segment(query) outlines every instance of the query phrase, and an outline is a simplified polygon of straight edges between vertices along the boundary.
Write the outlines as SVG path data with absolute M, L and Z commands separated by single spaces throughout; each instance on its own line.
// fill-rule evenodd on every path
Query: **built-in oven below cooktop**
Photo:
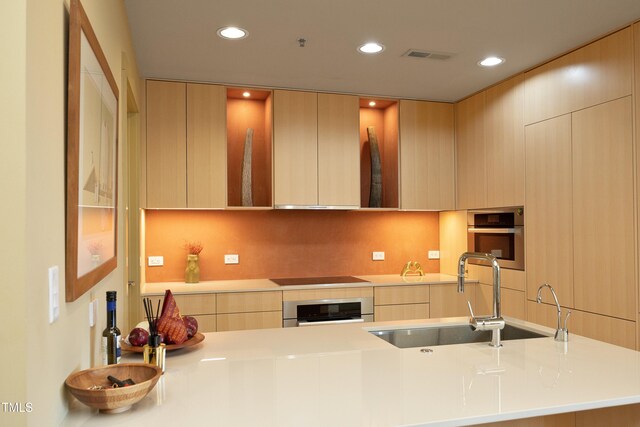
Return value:
M 294 278 L 286 278 L 268 279 L 281 286 L 290 286 L 311 285 L 334 284 L 343 284 L 364 282 L 365 283 L 370 283 L 365 280 L 350 276 L 332 276 L 330 277 L 316 277 Z

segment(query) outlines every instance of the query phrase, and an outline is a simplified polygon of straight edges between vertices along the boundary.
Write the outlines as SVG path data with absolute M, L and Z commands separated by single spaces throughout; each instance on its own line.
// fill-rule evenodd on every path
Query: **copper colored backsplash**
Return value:
M 146 256 L 164 256 L 164 267 L 146 267 L 146 282 L 184 281 L 186 262 L 185 242 L 200 241 L 204 247 L 200 255 L 200 281 L 214 280 L 386 274 L 399 274 L 404 264 L 410 260 L 420 261 L 425 272 L 439 273 L 439 260 L 427 260 L 427 250 L 439 250 L 439 217 L 437 212 L 368 212 L 346 211 L 287 211 L 279 210 L 257 211 L 204 211 L 146 210 Z M 239 254 L 239 265 L 224 265 L 224 254 Z M 385 251 L 385 261 L 372 261 L 372 251 Z

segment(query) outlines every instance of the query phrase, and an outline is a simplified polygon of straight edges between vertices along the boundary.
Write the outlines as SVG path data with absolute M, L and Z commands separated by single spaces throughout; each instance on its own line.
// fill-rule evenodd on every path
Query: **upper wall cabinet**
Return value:
M 523 114 L 524 102 L 523 75 L 519 75 L 462 101 L 456 105 L 457 209 L 514 206 L 524 205 L 524 131 Z
M 354 96 L 319 93 L 318 98 L 318 204 L 325 206 L 360 206 L 360 155 L 358 139 L 359 110 L 358 98 Z
M 276 207 L 295 206 L 330 206 L 350 208 L 356 208 L 360 206 L 359 193 L 358 101 L 357 97 L 352 96 L 276 90 L 274 94 L 274 203 Z
M 147 81 L 147 142 L 146 146 L 147 170 L 147 208 L 187 208 L 186 180 L 186 84 L 177 82 Z
M 457 185 L 456 198 L 456 209 L 482 208 L 487 206 L 486 189 L 485 136 L 485 92 L 483 91 L 458 103 L 455 107 L 456 117 L 456 181 Z
M 187 208 L 224 208 L 226 204 L 226 152 L 227 144 L 225 127 L 220 125 L 225 123 L 226 117 L 226 89 L 222 86 L 199 84 L 187 84 Z
M 487 197 L 487 207 L 516 206 L 524 205 L 525 182 L 524 177 L 524 84 L 524 75 L 520 74 L 500 84 L 486 90 L 485 107 L 485 154 Z
M 630 95 L 632 90 L 632 28 L 627 28 L 525 73 L 525 123 L 529 124 Z
M 400 196 L 402 209 L 447 210 L 455 210 L 455 190 L 454 129 L 454 113 L 452 104 L 401 100 L 400 105 Z
M 274 202 L 275 206 L 292 205 L 301 206 L 318 204 L 317 181 L 317 94 L 309 92 L 282 91 L 278 90 L 274 92 Z
M 147 81 L 147 208 L 224 208 L 226 204 L 226 122 L 225 104 L 226 94 L 223 87 L 212 85 L 188 84 L 177 82 Z

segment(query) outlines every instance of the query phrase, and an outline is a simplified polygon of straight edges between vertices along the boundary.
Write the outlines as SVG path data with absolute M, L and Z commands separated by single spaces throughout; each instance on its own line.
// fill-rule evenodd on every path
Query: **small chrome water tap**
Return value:
M 470 258 L 482 259 L 490 261 L 493 269 L 493 316 L 478 317 L 474 315 L 470 302 L 468 301 L 469 310 L 471 315 L 470 324 L 474 330 L 485 331 L 489 330 L 492 331 L 492 340 L 490 346 L 498 348 L 501 346 L 501 329 L 505 327 L 505 322 L 501 315 L 500 290 L 500 267 L 495 256 L 491 254 L 469 252 L 465 252 L 460 256 L 458 266 L 458 293 L 464 292 L 465 266 L 466 260 Z
M 571 310 L 568 310 L 567 316 L 565 317 L 564 324 L 564 329 L 562 326 L 562 316 L 561 307 L 558 300 L 556 293 L 554 289 L 551 285 L 545 283 L 538 288 L 536 302 L 538 303 L 542 303 L 542 297 L 541 292 L 544 287 L 548 287 L 551 292 L 557 309 L 557 328 L 554 339 L 561 342 L 567 342 L 569 337 L 568 327 L 567 323 L 570 315 L 571 315 Z

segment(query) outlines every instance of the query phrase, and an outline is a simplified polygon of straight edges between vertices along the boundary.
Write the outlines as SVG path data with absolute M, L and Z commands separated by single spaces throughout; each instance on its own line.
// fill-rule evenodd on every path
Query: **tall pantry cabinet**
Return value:
M 632 31 L 627 28 L 548 63 L 525 74 L 526 211 L 527 215 L 526 262 L 528 310 L 528 319 L 540 323 L 555 323 L 554 309 L 551 305 L 542 306 L 534 302 L 538 285 L 549 283 L 556 289 L 561 305 L 575 310 L 568 325 L 574 332 L 633 348 L 636 348 L 635 325 L 637 314 L 635 295 L 637 289 L 635 235 L 632 91 Z

